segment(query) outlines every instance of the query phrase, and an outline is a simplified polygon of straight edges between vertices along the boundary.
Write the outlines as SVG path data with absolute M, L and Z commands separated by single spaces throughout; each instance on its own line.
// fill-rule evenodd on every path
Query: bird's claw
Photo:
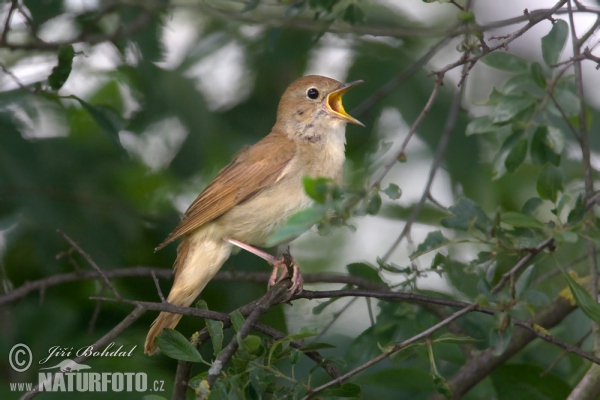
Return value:
M 294 295 L 300 293 L 303 289 L 303 285 L 304 281 L 299 269 L 298 264 L 292 259 L 286 260 L 284 256 L 271 265 L 273 265 L 273 271 L 270 278 L 268 287 L 270 288 L 276 284 L 289 277 L 289 270 L 292 269 L 292 274 L 291 278 L 292 285 L 289 290 L 289 294 L 286 298 L 286 302 L 290 301 Z M 278 275 L 280 269 L 283 271 Z

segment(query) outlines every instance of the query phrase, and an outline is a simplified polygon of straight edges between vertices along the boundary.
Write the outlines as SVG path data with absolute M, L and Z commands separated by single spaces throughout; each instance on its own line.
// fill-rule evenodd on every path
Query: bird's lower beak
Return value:
M 351 116 L 345 111 L 342 102 L 342 95 L 347 91 L 353 87 L 363 82 L 362 80 L 358 80 L 342 85 L 341 87 L 327 95 L 327 106 L 329 111 L 335 116 L 343 120 L 357 125 L 363 126 L 365 125 Z

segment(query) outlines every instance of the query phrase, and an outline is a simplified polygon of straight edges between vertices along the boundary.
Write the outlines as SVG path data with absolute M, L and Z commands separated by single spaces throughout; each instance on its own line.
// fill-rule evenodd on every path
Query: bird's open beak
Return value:
M 336 90 L 328 94 L 326 100 L 329 111 L 334 115 L 339 118 L 343 120 L 357 125 L 363 126 L 365 125 L 351 116 L 345 111 L 342 102 L 342 95 L 347 91 L 353 87 L 363 82 L 362 80 L 358 80 L 343 85 Z

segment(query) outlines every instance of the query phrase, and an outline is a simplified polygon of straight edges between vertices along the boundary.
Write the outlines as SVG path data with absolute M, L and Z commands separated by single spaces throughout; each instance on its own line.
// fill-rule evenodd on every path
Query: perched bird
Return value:
M 305 76 L 292 83 L 283 94 L 279 104 L 276 121 L 270 133 L 254 145 L 238 153 L 230 164 L 223 168 L 214 179 L 189 207 L 180 223 L 156 250 L 160 249 L 176 239 L 182 237 L 174 265 L 174 282 L 166 302 L 180 306 L 188 306 L 192 303 L 229 257 L 235 246 L 243 248 L 266 259 L 274 268 L 269 284 L 274 284 L 277 280 L 277 271 L 284 262 L 252 246 L 264 246 L 268 237 L 293 214 L 310 206 L 312 201 L 305 193 L 302 182 L 303 177 L 328 177 L 341 184 L 345 157 L 345 126 L 347 122 L 363 126 L 360 122 L 347 114 L 343 107 L 341 98 L 345 92 L 363 81 L 357 81 L 345 84 L 323 76 Z M 161 312 L 150 328 L 145 345 L 145 352 L 152 355 L 156 350 L 155 338 L 166 328 L 174 328 L 181 318 L 180 314 Z M 296 264 L 293 268 L 291 295 L 302 289 L 302 279 Z

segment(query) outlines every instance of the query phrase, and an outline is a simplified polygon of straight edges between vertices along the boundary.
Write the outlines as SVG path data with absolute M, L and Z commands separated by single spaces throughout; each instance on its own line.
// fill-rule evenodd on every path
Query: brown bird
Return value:
M 328 177 L 341 184 L 345 157 L 345 126 L 347 122 L 363 126 L 360 122 L 347 114 L 343 107 L 341 98 L 345 92 L 362 81 L 345 84 L 323 76 L 305 76 L 293 82 L 284 93 L 279 104 L 276 122 L 270 133 L 256 144 L 238 153 L 230 164 L 221 170 L 215 178 L 188 208 L 181 222 L 156 250 L 159 250 L 179 237 L 184 237 L 177 250 L 177 257 L 174 264 L 174 282 L 166 302 L 180 306 L 188 306 L 192 303 L 229 257 L 235 246 L 243 248 L 266 259 L 274 268 L 269 284 L 273 284 L 287 275 L 286 268 L 278 280 L 276 271 L 284 265 L 281 260 L 253 247 L 265 245 L 267 238 L 293 214 L 310 206 L 312 201 L 304 192 L 302 177 Z M 181 318 L 180 314 L 161 312 L 150 328 L 145 345 L 145 352 L 152 355 L 156 350 L 155 338 L 166 328 L 174 328 Z M 302 278 L 295 264 L 293 268 L 291 295 L 302 289 Z

